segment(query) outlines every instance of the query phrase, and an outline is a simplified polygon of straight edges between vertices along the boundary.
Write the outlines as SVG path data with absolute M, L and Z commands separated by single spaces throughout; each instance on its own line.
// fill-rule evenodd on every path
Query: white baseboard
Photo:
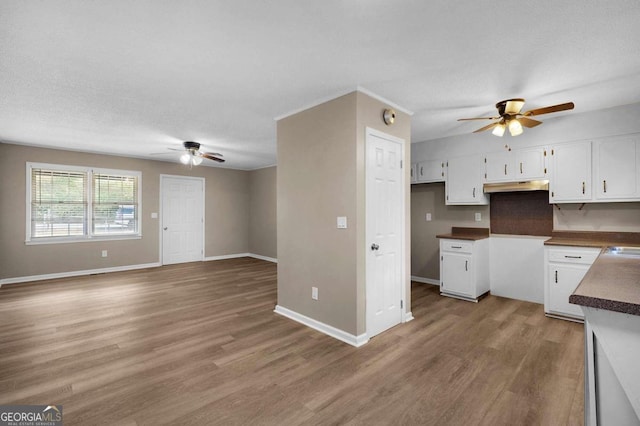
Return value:
M 411 281 L 416 281 L 416 282 L 428 284 L 435 285 L 439 286 L 440 284 L 439 280 L 427 278 L 425 278 L 411 275 Z
M 239 258 L 244 257 L 251 257 L 251 253 L 239 253 L 237 254 L 224 255 L 216 256 L 212 256 L 206 257 L 202 260 L 207 261 L 213 261 L 231 259 Z
M 205 257 L 203 261 L 213 261 L 231 259 L 246 257 L 249 257 L 270 262 L 277 263 L 277 259 L 256 254 L 250 253 L 237 253 L 239 254 L 234 254 L 217 256 L 213 256 Z
M 114 272 L 118 272 L 157 267 L 162 266 L 157 262 L 144 264 L 132 265 L 86 270 L 46 274 L 0 279 L 0 286 L 7 284 L 11 284 L 29 282 L 71 277 Z
M 249 256 L 250 257 L 257 259 L 266 261 L 274 263 L 278 263 L 278 262 L 277 258 L 273 258 L 256 254 L 250 253 Z
M 403 322 L 405 322 L 405 323 L 413 320 L 414 318 L 412 314 L 412 312 L 408 312 L 404 313 L 404 318 Z
M 114 272 L 119 272 L 156 267 L 162 266 L 160 262 L 155 262 L 151 263 L 132 265 L 84 270 L 26 276 L 10 278 L 0 279 L 0 285 L 21 283 L 73 277 Z M 277 259 L 250 253 L 241 253 L 237 254 L 206 257 L 203 261 L 211 261 L 246 257 L 250 257 L 266 261 L 277 263 Z
M 351 345 L 355 347 L 359 347 L 367 343 L 369 340 L 366 333 L 356 336 L 334 327 L 278 305 L 276 305 L 274 312 L 288 318 L 314 329 L 334 338 Z

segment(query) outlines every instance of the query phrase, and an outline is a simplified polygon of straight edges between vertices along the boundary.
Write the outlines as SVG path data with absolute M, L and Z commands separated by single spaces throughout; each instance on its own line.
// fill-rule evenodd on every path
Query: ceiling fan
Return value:
M 493 134 L 500 137 L 504 135 L 506 129 L 508 128 L 511 136 L 516 136 L 523 133 L 523 127 L 531 128 L 543 123 L 541 121 L 535 120 L 527 117 L 574 109 L 574 103 L 570 102 L 526 111 L 521 113 L 525 100 L 521 98 L 514 98 L 501 101 L 496 104 L 499 116 L 495 117 L 463 118 L 457 121 L 484 120 L 499 120 L 472 132 L 477 133 L 488 130 L 493 129 Z
M 181 162 L 186 165 L 194 165 L 196 166 L 202 163 L 204 159 L 209 159 L 220 163 L 224 163 L 223 155 L 219 153 L 215 153 L 203 152 L 199 151 L 200 147 L 200 143 L 191 141 L 183 141 L 183 146 L 186 151 L 180 158 Z M 181 149 L 169 148 L 171 150 L 178 151 L 182 151 Z

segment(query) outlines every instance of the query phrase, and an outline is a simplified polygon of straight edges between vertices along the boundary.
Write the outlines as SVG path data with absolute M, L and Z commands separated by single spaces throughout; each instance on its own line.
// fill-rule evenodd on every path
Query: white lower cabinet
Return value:
M 584 316 L 580 306 L 569 303 L 569 297 L 574 291 L 600 253 L 601 248 L 590 248 L 566 246 L 545 246 L 545 313 L 549 316 L 583 320 Z
M 441 294 L 467 300 L 476 301 L 480 296 L 489 291 L 489 238 L 474 241 L 451 239 L 440 239 L 440 284 Z

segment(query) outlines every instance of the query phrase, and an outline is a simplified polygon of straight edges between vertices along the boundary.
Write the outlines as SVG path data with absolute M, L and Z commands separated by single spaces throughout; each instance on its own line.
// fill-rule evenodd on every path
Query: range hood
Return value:
M 483 189 L 484 193 L 512 192 L 527 191 L 549 191 L 549 180 L 535 180 L 537 181 L 513 182 L 506 182 L 500 183 L 484 184 Z

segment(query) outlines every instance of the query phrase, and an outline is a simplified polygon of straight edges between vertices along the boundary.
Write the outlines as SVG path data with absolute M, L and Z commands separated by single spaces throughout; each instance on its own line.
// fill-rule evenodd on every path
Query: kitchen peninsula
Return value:
M 640 248 L 625 248 L 619 249 L 604 248 L 580 284 L 570 298 L 570 302 L 580 306 L 585 313 L 585 425 L 613 424 L 640 425 Z

